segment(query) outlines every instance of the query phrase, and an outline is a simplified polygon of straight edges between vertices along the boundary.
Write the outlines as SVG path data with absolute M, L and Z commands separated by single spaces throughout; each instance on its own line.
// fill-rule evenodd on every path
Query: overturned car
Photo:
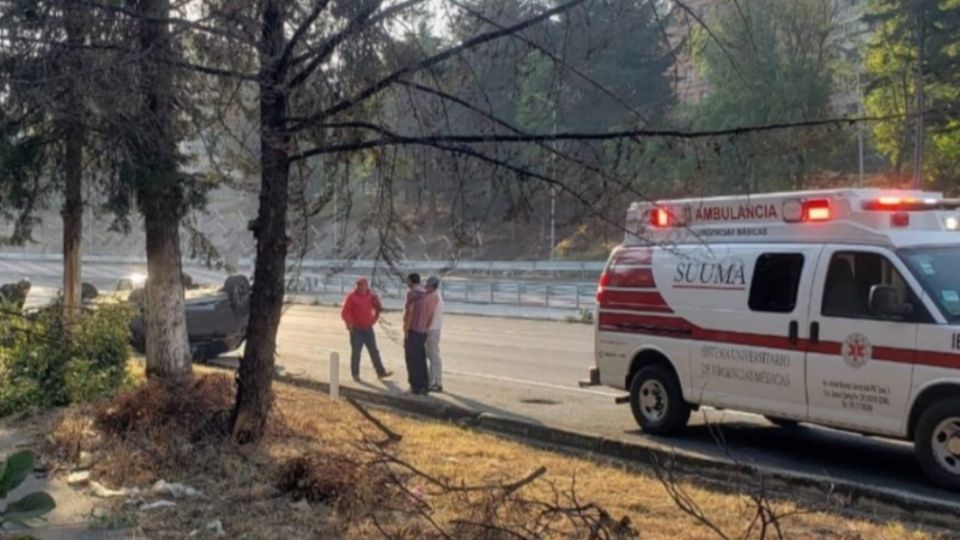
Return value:
M 240 275 L 228 276 L 221 288 L 202 288 L 186 291 L 186 320 L 190 349 L 194 361 L 206 361 L 217 357 L 224 353 L 238 349 L 244 341 L 250 311 L 249 307 L 251 286 L 246 276 Z M 144 315 L 145 289 L 139 288 L 130 292 L 128 301 L 138 306 L 138 315 L 131 321 L 131 341 L 133 348 L 141 354 L 145 353 L 146 343 L 146 331 Z

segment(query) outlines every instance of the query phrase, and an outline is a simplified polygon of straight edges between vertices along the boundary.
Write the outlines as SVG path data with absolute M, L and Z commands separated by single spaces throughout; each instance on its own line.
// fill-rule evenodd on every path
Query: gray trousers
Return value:
M 441 333 L 440 329 L 428 332 L 426 344 L 426 355 L 429 365 L 428 369 L 430 382 L 430 386 L 442 386 L 442 361 L 440 355 L 439 345 Z
M 358 377 L 360 373 L 360 359 L 362 348 L 366 347 L 378 376 L 384 374 L 385 370 L 377 346 L 375 334 L 373 328 L 365 329 L 359 329 L 355 328 L 350 331 L 351 353 L 351 373 L 354 377 Z

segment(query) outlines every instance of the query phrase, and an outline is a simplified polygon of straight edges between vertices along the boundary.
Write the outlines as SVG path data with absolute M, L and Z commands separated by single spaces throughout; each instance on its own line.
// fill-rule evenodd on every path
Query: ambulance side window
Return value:
M 879 254 L 862 252 L 839 252 L 834 254 L 828 267 L 821 312 L 825 316 L 865 319 L 882 319 L 870 313 L 869 307 L 870 291 L 874 285 L 884 285 L 892 287 L 897 291 L 898 301 L 912 305 L 913 313 L 898 316 L 896 320 L 915 322 L 928 322 L 930 316 L 914 292 L 898 271 L 887 258 Z
M 795 310 L 800 281 L 804 263 L 804 255 L 795 253 L 778 253 L 774 254 L 762 254 L 757 260 L 753 274 L 749 302 L 749 306 L 752 311 L 765 312 L 790 313 Z

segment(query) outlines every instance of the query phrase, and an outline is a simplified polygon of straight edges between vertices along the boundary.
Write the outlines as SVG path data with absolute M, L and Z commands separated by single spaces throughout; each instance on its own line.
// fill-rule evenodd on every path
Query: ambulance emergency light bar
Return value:
M 789 223 L 808 222 L 829 221 L 832 217 L 832 212 L 830 200 L 825 198 L 823 199 L 797 200 L 785 201 L 783 205 L 783 220 Z M 650 211 L 650 221 L 652 226 L 658 228 L 665 228 L 683 224 L 669 209 L 657 206 Z
M 902 197 L 891 194 L 862 200 L 861 206 L 864 211 L 891 212 L 891 226 L 902 228 L 910 225 L 910 212 L 927 211 L 946 211 L 960 209 L 960 199 Z M 804 199 L 790 199 L 782 202 L 782 220 L 787 223 L 805 223 L 828 222 L 834 218 L 834 209 L 830 198 L 819 197 Z M 649 213 L 651 227 L 660 229 L 688 225 L 682 219 L 678 219 L 674 212 L 664 206 L 655 206 Z M 944 228 L 951 231 L 960 231 L 960 216 L 946 216 L 944 220 Z

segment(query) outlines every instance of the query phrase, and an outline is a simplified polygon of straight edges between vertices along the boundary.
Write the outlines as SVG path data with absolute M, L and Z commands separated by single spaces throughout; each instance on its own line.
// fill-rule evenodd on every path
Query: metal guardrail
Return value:
M 525 274 L 557 274 L 562 273 L 586 275 L 599 275 L 602 271 L 605 263 L 601 261 L 411 261 L 398 262 L 398 267 L 403 271 L 426 273 L 430 272 L 437 273 L 452 270 L 474 273 L 507 274 L 514 273 Z M 335 271 L 355 270 L 360 271 L 386 270 L 386 265 L 381 261 L 363 260 L 311 259 L 300 261 L 290 260 L 291 264 L 295 264 L 302 269 L 317 269 Z M 144 256 L 83 255 L 82 260 L 86 263 L 113 264 L 147 264 Z M 62 255 L 46 253 L 0 252 L 0 260 L 45 261 L 43 262 L 62 261 Z M 245 269 L 253 269 L 253 258 L 241 258 L 238 262 L 239 267 Z M 185 265 L 196 266 L 200 265 L 191 265 L 185 260 Z
M 605 261 L 401 261 L 396 266 L 404 271 L 437 272 L 448 270 L 483 273 L 592 273 L 599 274 L 605 265 Z M 334 269 L 371 271 L 375 269 L 384 270 L 388 267 L 381 261 L 360 260 L 304 260 L 297 264 L 304 269 Z M 249 261 L 241 260 L 241 267 L 253 263 Z
M 459 280 L 444 280 L 441 285 L 441 293 L 445 301 L 459 303 L 582 310 L 595 308 L 596 285 L 577 283 L 552 283 L 513 281 L 475 281 Z M 287 282 L 287 292 L 342 298 L 353 288 L 356 277 L 339 275 L 299 275 Z M 379 278 L 373 287 L 384 298 L 403 299 L 406 293 L 406 287 L 400 280 Z

